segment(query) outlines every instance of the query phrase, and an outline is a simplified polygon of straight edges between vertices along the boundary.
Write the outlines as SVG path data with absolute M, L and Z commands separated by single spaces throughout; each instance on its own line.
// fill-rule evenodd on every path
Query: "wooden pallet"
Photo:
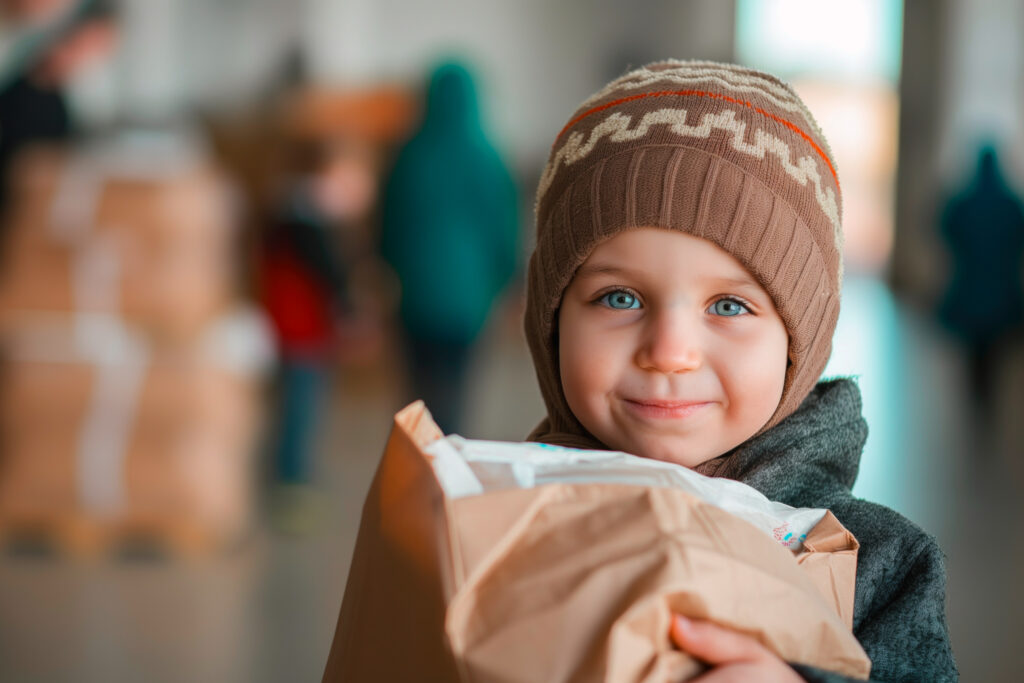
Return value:
M 50 514 L 30 516 L 0 516 L 0 548 L 9 553 L 64 556 L 82 559 L 182 559 L 200 557 L 225 548 L 229 542 L 223 533 L 218 533 L 194 523 L 176 520 L 107 520 L 72 514 Z

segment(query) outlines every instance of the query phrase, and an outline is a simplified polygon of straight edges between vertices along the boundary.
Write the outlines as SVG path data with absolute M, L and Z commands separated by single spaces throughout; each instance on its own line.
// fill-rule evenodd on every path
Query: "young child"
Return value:
M 681 464 L 708 475 L 737 479 L 790 506 L 829 508 L 860 542 L 853 631 L 872 660 L 873 681 L 944 681 L 957 679 L 945 621 L 945 573 L 942 553 L 931 537 L 894 511 L 851 496 L 867 431 L 857 386 L 850 380 L 817 381 L 829 356 L 838 313 L 842 273 L 841 190 L 829 147 L 807 108 L 790 87 L 768 74 L 731 65 L 675 61 L 649 65 L 618 78 L 584 103 L 556 138 L 536 196 L 537 245 L 530 262 L 525 329 L 548 414 L 529 439 L 572 447 L 613 449 Z M 672 627 L 675 643 L 714 668 L 706 680 L 844 680 L 840 675 L 785 663 L 747 636 L 708 623 L 678 618 Z

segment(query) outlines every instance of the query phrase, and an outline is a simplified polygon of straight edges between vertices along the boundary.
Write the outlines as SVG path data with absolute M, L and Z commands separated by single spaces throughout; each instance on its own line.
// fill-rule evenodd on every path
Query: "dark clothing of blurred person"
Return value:
M 36 142 L 65 141 L 71 136 L 71 124 L 68 109 L 63 96 L 58 90 L 37 85 L 31 79 L 22 76 L 16 78 L 0 91 L 0 171 L 3 175 L 3 182 L 0 186 L 0 206 L 5 205 L 7 176 L 13 160 L 26 145 Z
M 113 41 L 112 7 L 106 0 L 0 0 L 0 14 L 16 26 L 5 38 L 8 48 L 0 57 L 0 209 L 5 205 L 7 176 L 19 152 L 27 146 L 39 142 L 64 142 L 73 134 L 73 123 L 63 90 L 68 81 L 86 65 L 109 52 Z
M 969 351 L 972 387 L 984 415 L 993 400 L 993 385 L 999 345 L 1024 322 L 1024 297 L 1021 290 L 1021 265 L 1024 252 L 1024 208 L 1019 198 L 1008 185 L 1001 171 L 996 151 L 992 146 L 984 146 L 979 152 L 976 171 L 970 183 L 947 201 L 941 216 L 941 234 L 951 250 L 952 276 L 939 311 L 942 322 L 962 340 Z
M 279 481 L 291 484 L 307 483 L 310 479 L 310 452 L 321 401 L 320 397 L 326 386 L 336 319 L 347 305 L 346 275 L 342 262 L 335 252 L 327 222 L 304 191 L 296 189 L 269 230 L 262 263 L 263 299 L 277 336 L 280 359 L 281 417 L 274 456 L 275 474 Z
M 422 398 L 444 432 L 458 432 L 464 407 L 467 370 L 471 352 L 497 298 L 515 272 L 518 237 L 517 192 L 512 177 L 482 126 L 474 80 L 468 70 L 457 62 L 438 66 L 430 79 L 422 123 L 415 135 L 399 152 L 383 193 L 381 254 L 394 269 L 401 284 L 400 318 L 404 329 L 411 388 L 415 398 Z
M 339 232 L 365 215 L 376 197 L 376 182 L 371 165 L 356 151 L 360 146 L 324 144 L 314 155 L 317 159 L 311 168 L 299 171 L 290 180 L 279 210 L 268 231 L 263 246 L 261 281 L 263 300 L 277 335 L 279 358 L 279 406 L 271 458 L 276 487 L 274 509 L 276 526 L 288 532 L 305 533 L 315 522 L 316 513 L 310 502 L 316 498 L 312 490 L 315 436 L 326 402 L 341 326 L 354 320 L 356 308 L 349 296 L 349 266 L 337 240 Z

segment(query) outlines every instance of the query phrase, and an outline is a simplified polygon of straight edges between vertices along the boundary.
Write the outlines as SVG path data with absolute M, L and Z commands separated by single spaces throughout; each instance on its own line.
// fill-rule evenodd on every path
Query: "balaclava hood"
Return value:
M 538 187 L 536 205 L 537 244 L 529 265 L 525 330 L 548 415 L 528 438 L 567 446 L 602 448 L 572 414 L 562 389 L 558 361 L 557 316 L 563 293 L 579 267 L 599 243 L 631 227 L 662 227 L 707 239 L 737 258 L 768 292 L 789 333 L 788 365 L 781 402 L 762 432 L 792 413 L 815 385 L 829 357 L 840 303 L 842 235 L 840 187 L 831 151 L 812 115 L 791 87 L 771 75 L 738 66 L 717 63 L 670 61 L 652 64 L 623 75 L 584 102 L 556 138 Z

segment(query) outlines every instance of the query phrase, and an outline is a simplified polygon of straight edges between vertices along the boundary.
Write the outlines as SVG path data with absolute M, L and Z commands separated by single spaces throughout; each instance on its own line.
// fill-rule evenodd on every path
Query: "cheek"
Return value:
M 585 397 L 593 393 L 600 381 L 595 372 L 587 371 L 595 367 L 599 368 L 603 365 L 598 358 L 595 362 L 593 356 L 585 337 L 570 334 L 560 336 L 559 343 L 559 365 L 563 390 L 573 412 L 577 414 L 579 408 Z
M 783 391 L 788 360 L 788 337 L 783 333 L 775 333 L 758 345 L 747 348 L 745 353 L 737 354 L 737 358 L 742 358 L 742 362 L 731 364 L 729 374 L 729 391 L 733 406 L 746 420 L 759 421 L 759 426 L 768 420 L 778 406 Z
M 789 337 L 780 320 L 774 348 L 770 353 L 767 362 L 767 367 L 773 368 L 771 376 L 774 389 L 772 410 L 773 414 L 781 399 L 789 366 Z
M 751 338 L 734 340 L 735 346 L 722 344 L 717 355 L 718 375 L 728 396 L 732 417 L 743 422 L 767 422 L 775 412 L 784 386 L 788 352 L 788 337 L 782 330 L 766 335 L 762 333 Z
M 595 329 L 589 329 L 581 325 L 570 325 L 561 329 L 559 339 L 559 364 L 562 386 L 570 407 L 577 416 L 582 419 L 581 414 L 592 408 L 615 384 L 621 362 L 619 351 L 615 345 L 609 343 L 608 336 Z

